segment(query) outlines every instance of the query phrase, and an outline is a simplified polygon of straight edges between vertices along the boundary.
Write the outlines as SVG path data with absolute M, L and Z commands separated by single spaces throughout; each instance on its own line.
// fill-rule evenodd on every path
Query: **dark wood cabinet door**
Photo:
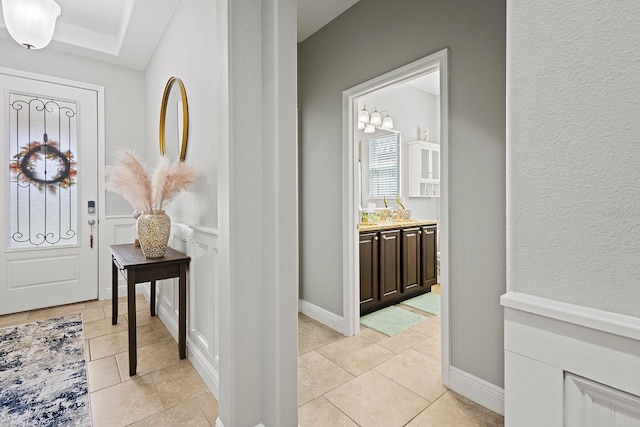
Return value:
M 422 242 L 421 247 L 422 251 L 421 256 L 422 262 L 421 266 L 422 278 L 422 282 L 423 286 L 430 286 L 437 283 L 437 273 L 436 269 L 437 263 L 437 226 L 424 226 L 422 230 L 421 238 Z
M 380 273 L 379 279 L 380 285 L 380 300 L 383 301 L 393 297 L 401 291 L 400 273 L 401 269 L 400 260 L 401 249 L 400 244 L 400 230 L 393 230 L 391 231 L 380 231 L 380 254 L 379 258 L 380 266 L 379 265 Z
M 361 233 L 359 241 L 360 275 L 360 298 L 361 308 L 375 304 L 379 299 L 378 263 L 378 232 L 371 233 Z
M 420 237 L 421 233 L 421 229 L 417 227 L 415 228 L 406 228 L 401 231 L 402 249 L 402 292 L 411 292 L 414 288 L 418 288 L 422 285 L 420 273 L 421 267 L 421 241 Z

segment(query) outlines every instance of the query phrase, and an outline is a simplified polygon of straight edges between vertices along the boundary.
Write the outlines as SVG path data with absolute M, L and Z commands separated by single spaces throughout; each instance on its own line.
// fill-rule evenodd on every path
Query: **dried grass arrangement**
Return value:
M 172 200 L 175 196 L 195 182 L 197 178 L 197 173 L 194 167 L 177 160 L 173 163 L 165 156 L 161 156 L 154 170 L 150 173 L 140 159 L 132 151 L 128 150 L 119 154 L 114 165 L 107 166 L 107 176 L 106 189 L 121 195 L 124 199 L 128 201 L 134 209 L 140 211 L 161 210 L 164 204 Z

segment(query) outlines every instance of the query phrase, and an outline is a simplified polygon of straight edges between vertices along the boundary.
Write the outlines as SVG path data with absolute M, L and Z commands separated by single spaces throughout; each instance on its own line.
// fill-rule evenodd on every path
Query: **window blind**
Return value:
M 371 198 L 390 196 L 396 196 L 398 193 L 398 157 L 399 135 L 395 133 L 369 139 L 369 192 Z

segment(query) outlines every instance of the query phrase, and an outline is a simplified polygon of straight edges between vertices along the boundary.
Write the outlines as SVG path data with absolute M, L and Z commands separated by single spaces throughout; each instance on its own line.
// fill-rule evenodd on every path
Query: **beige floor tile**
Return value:
M 116 332 L 127 330 L 128 325 L 124 316 L 119 316 L 116 325 L 112 325 L 111 314 L 109 316 L 100 320 L 90 321 L 85 321 L 83 326 L 84 330 L 85 339 L 95 338 L 99 336 L 106 335 Z
M 303 354 L 340 339 L 343 335 L 336 331 L 304 315 L 299 314 L 298 331 L 298 354 Z
M 413 331 L 418 332 L 428 337 L 432 336 L 441 332 L 441 327 L 440 316 L 429 316 L 427 321 L 422 322 L 412 328 Z
M 17 313 L 9 314 L 0 316 L 0 327 L 12 326 L 21 324 L 28 323 L 29 312 L 21 312 Z
M 149 309 L 142 311 L 136 311 L 136 322 L 137 326 L 140 326 L 152 324 L 162 323 L 158 316 L 151 316 Z M 125 311 L 125 316 L 128 320 L 128 316 Z
M 386 349 L 359 336 L 346 337 L 315 350 L 325 357 L 348 371 L 354 375 L 359 375 L 368 370 L 393 357 L 394 353 Z
M 429 337 L 425 340 L 421 341 L 412 347 L 414 349 L 436 360 L 441 360 L 441 335 L 437 334 Z
M 383 339 L 388 337 L 388 336 L 377 331 L 368 328 L 363 326 L 361 326 L 359 336 L 371 342 L 377 343 L 378 342 Z
M 93 427 L 115 427 L 126 426 L 160 412 L 165 409 L 151 377 L 148 375 L 135 378 L 133 381 L 128 381 L 90 394 L 93 423 Z
M 212 426 L 216 426 L 216 420 L 219 414 L 219 407 L 218 402 L 210 391 L 193 399 L 198 405 L 211 425 Z
M 199 396 L 208 391 L 207 386 L 188 360 L 184 359 L 177 364 L 171 366 L 151 373 L 153 379 L 162 401 L 166 408 L 170 408 L 185 400 Z
M 145 311 L 149 312 L 150 308 L 149 304 L 146 300 L 143 295 L 139 294 L 136 298 L 136 311 Z M 127 297 L 120 297 L 118 300 L 118 315 L 125 315 L 128 310 L 128 306 Z M 103 310 L 106 317 L 110 317 L 112 312 L 112 305 L 110 301 L 109 304 L 103 305 Z
M 324 397 L 318 397 L 299 408 L 299 422 L 300 426 L 309 427 L 358 427 L 358 425 L 338 409 Z
M 106 300 L 99 300 L 95 299 L 97 300 L 90 300 L 82 302 L 85 304 L 85 309 L 87 309 L 101 307 L 108 304 L 110 305 L 111 301 L 110 299 Z
M 84 341 L 85 345 L 84 350 L 84 357 L 86 362 L 88 362 L 91 360 L 90 353 L 90 345 L 89 340 L 85 339 Z
M 333 390 L 324 396 L 350 418 L 362 427 L 398 427 L 403 426 L 429 405 L 427 401 L 376 371 L 371 370 Z
M 311 351 L 298 357 L 298 401 L 300 406 L 318 397 L 353 378 L 351 374 L 329 360 L 319 354 L 315 351 Z
M 137 348 L 137 375 L 144 375 L 176 364 L 180 362 L 177 342 L 172 339 L 168 339 L 155 342 L 149 345 L 144 346 Z M 128 352 L 123 352 L 115 355 L 122 381 L 128 381 L 132 378 L 129 375 Z
M 28 315 L 28 321 L 33 321 L 46 319 L 63 316 L 69 314 L 82 312 L 85 307 L 84 303 L 78 303 L 72 304 L 52 307 L 48 308 L 30 311 Z
M 208 427 L 211 425 L 195 401 L 184 401 L 176 406 L 163 411 L 143 420 L 131 425 L 133 427 Z
M 82 311 L 83 317 L 83 322 L 89 322 L 103 319 L 105 318 L 104 313 L 102 307 L 97 306 L 95 307 L 90 308 L 86 308 Z
M 452 427 L 456 426 L 465 427 L 497 427 L 504 426 L 504 419 L 498 414 L 492 412 L 450 391 L 445 394 L 409 423 L 406 427 Z
M 430 402 L 434 401 L 448 390 L 441 384 L 441 366 L 440 362 L 429 357 L 412 349 L 409 349 L 375 368 L 375 370 L 379 372 L 422 397 Z
M 89 391 L 94 392 L 120 383 L 121 381 L 120 376 L 115 358 L 115 356 L 109 356 L 104 358 L 95 360 L 88 363 L 87 366 Z
M 173 339 L 173 337 L 170 332 L 162 322 L 161 321 L 159 322 L 155 322 L 150 324 L 150 326 L 158 338 L 160 340 L 169 339 Z
M 126 351 L 128 350 L 128 330 L 122 331 L 90 339 L 91 360 L 94 360 Z M 137 328 L 137 336 L 136 341 L 138 347 L 144 346 L 159 341 L 156 335 L 149 325 Z
M 401 353 L 406 350 L 423 341 L 426 341 L 427 337 L 419 333 L 412 330 L 408 330 L 391 337 L 387 337 L 377 342 L 377 344 L 397 354 Z

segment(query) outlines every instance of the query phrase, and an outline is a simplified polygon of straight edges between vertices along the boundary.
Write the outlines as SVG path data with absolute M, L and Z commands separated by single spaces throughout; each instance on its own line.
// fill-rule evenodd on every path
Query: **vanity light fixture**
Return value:
M 365 105 L 358 115 L 358 122 L 361 123 L 365 123 L 363 124 L 369 123 L 370 117 L 368 110 L 366 110 L 366 105 Z
M 375 133 L 376 128 L 380 129 L 391 130 L 393 129 L 393 121 L 388 112 L 389 111 L 383 110 L 379 113 L 375 106 L 370 114 L 365 105 L 358 113 L 358 128 L 368 134 Z
M 14 40 L 28 49 L 40 49 L 46 47 L 50 42 L 53 36 L 56 20 L 61 13 L 61 8 L 54 0 L 2 0 L 3 11 L 6 27 L 9 33 Z
M 381 127 L 388 130 L 393 129 L 393 121 L 389 114 L 386 110 L 381 111 L 381 115 L 386 113 L 386 115 L 383 119 L 382 122 Z
M 370 124 L 377 126 L 381 125 L 382 121 L 381 113 L 377 111 L 375 107 L 374 107 L 370 117 Z

